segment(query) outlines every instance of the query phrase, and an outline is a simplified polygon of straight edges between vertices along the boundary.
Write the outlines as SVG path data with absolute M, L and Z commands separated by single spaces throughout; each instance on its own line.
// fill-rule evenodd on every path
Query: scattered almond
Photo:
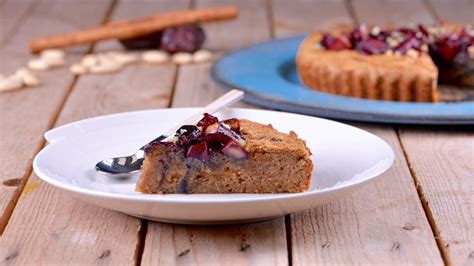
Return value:
M 474 59 L 474 45 L 472 45 L 467 48 L 468 54 L 471 59 Z
M 80 64 L 72 64 L 69 69 L 71 73 L 78 75 L 82 75 L 87 73 L 88 71 L 86 67 L 84 65 Z
M 44 50 L 40 53 L 40 57 L 44 59 L 45 58 L 63 59 L 64 59 L 65 55 L 64 51 L 57 49 L 46 49 L 48 50 Z
M 40 80 L 33 74 L 31 73 L 23 76 L 22 80 L 25 85 L 29 87 L 39 86 L 41 84 Z
M 22 78 L 26 76 L 26 75 L 30 75 L 33 73 L 28 69 L 23 67 L 23 68 L 18 69 L 15 73 L 15 75 L 20 77 Z
M 106 73 L 111 73 L 116 72 L 122 68 L 122 65 L 116 62 L 112 61 L 104 61 L 100 63 L 101 64 L 91 66 L 89 69 L 90 71 L 90 73 L 95 73 L 99 74 Z
M 65 64 L 65 55 L 63 51 L 58 49 L 48 49 L 41 52 L 40 57 L 43 61 L 47 63 L 49 67 L 53 67 L 62 66 Z
M 44 57 L 46 58 L 41 58 L 48 66 L 49 67 L 54 67 L 63 66 L 65 63 L 64 58 Z
M 189 53 L 181 52 L 177 53 L 172 56 L 172 61 L 176 64 L 187 64 L 192 62 L 193 60 L 193 55 Z
M 158 50 L 156 51 L 147 51 L 142 54 L 142 59 L 144 62 L 151 63 L 164 63 L 169 61 L 170 59 L 170 57 L 168 53 L 163 51 Z
M 410 49 L 406 52 L 406 56 L 407 55 L 413 58 L 418 58 L 419 54 L 420 53 L 416 50 L 414 49 Z
M 0 91 L 9 91 L 18 89 L 23 87 L 23 82 L 22 78 L 15 75 L 11 75 L 13 76 L 6 77 L 2 79 L 0 79 Z
M 129 53 L 125 53 L 123 54 L 119 54 L 114 56 L 114 60 L 124 65 L 130 64 L 135 62 L 138 61 L 139 58 L 138 57 L 136 54 Z
M 37 70 L 42 71 L 47 70 L 50 68 L 48 64 L 48 63 L 43 60 L 39 58 L 35 59 L 33 59 L 28 62 L 28 67 L 33 70 Z
M 424 52 L 428 52 L 429 48 L 428 49 L 428 45 L 424 44 L 420 47 L 420 50 Z
M 386 40 L 388 45 L 392 48 L 393 48 L 399 45 L 399 40 L 398 42 L 395 38 L 389 37 Z
M 84 56 L 83 56 L 80 62 L 84 67 L 90 67 L 98 64 L 99 62 L 99 61 L 98 57 L 92 54 L 88 54 Z
M 213 56 L 212 52 L 211 52 L 207 50 L 199 50 L 193 54 L 193 61 L 196 63 L 206 62 L 212 60 Z
M 371 30 L 371 35 L 372 35 L 376 36 L 380 34 L 381 30 L 381 28 L 376 26 L 374 26 Z

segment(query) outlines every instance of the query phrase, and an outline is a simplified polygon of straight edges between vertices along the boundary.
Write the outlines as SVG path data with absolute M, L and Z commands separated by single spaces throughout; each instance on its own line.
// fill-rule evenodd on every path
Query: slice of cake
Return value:
M 230 119 L 219 122 L 217 118 L 206 113 L 203 119 L 196 125 L 186 125 L 181 127 L 171 141 L 165 142 L 154 142 L 148 145 L 145 150 L 145 159 L 142 169 L 142 174 L 136 186 L 136 191 L 144 193 L 294 193 L 308 190 L 313 167 L 310 152 L 303 141 L 293 131 L 288 134 L 280 133 L 270 125 L 264 125 L 244 119 Z
M 439 93 L 437 89 L 437 81 L 449 84 L 474 87 L 474 31 L 471 27 L 445 24 L 440 26 L 427 27 L 420 25 L 415 28 L 405 28 L 383 29 L 379 27 L 369 28 L 363 25 L 351 30 L 342 29 L 330 32 L 317 32 L 305 39 L 300 46 L 296 60 L 296 64 L 299 75 L 304 85 L 318 91 L 346 96 L 393 101 L 434 102 L 439 101 Z

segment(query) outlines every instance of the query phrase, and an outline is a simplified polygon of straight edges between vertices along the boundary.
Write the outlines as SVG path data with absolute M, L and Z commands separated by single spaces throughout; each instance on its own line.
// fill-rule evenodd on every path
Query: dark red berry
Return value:
M 161 48 L 171 53 L 183 52 L 187 52 L 192 53 L 200 49 L 205 39 L 205 35 L 204 31 L 200 26 L 196 25 L 187 25 L 183 26 L 168 28 L 163 32 L 163 36 L 161 40 Z
M 158 31 L 153 33 L 134 38 L 129 39 L 125 39 L 119 40 L 122 45 L 127 49 L 131 50 L 150 49 L 158 49 L 160 46 L 163 32 L 162 31 Z

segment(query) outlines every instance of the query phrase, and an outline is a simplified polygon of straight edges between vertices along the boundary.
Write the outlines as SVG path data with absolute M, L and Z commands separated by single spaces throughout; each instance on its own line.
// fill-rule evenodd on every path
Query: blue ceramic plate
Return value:
M 269 108 L 274 109 L 332 118 L 374 122 L 422 124 L 474 124 L 474 101 L 445 102 L 439 103 L 417 103 L 395 102 L 361 99 L 334 95 L 310 90 L 301 84 L 298 77 L 294 61 L 300 43 L 305 36 L 298 36 L 254 45 L 229 54 L 216 62 L 212 69 L 212 75 L 215 81 L 225 90 L 236 88 L 244 90 L 246 94 L 244 101 Z

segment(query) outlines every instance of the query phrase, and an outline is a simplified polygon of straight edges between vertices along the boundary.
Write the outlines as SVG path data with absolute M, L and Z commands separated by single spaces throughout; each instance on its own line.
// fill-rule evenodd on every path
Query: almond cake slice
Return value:
M 144 193 L 288 193 L 302 192 L 308 190 L 312 172 L 311 152 L 306 146 L 305 141 L 301 140 L 293 131 L 288 134 L 280 133 L 270 125 L 264 125 L 244 119 L 230 119 L 219 122 L 216 117 L 204 113 L 204 118 L 195 125 L 184 125 L 177 132 L 172 141 L 164 142 L 154 142 L 148 145 L 145 150 L 145 159 L 142 169 L 142 174 L 136 186 L 136 191 Z

